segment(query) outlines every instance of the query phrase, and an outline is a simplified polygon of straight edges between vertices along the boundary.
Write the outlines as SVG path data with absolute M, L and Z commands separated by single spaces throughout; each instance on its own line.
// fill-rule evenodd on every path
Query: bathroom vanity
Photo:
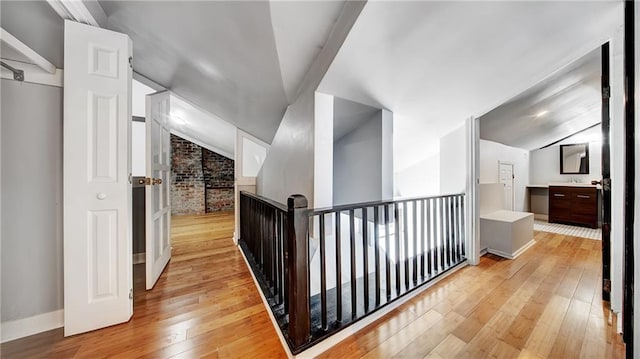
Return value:
M 596 229 L 598 225 L 598 188 L 594 185 L 578 184 L 572 185 L 549 185 L 549 222 L 554 223 L 565 223 L 591 227 Z
M 536 214 L 536 218 L 545 218 L 542 216 L 548 216 L 548 223 L 562 223 L 582 226 L 594 228 L 598 228 L 598 194 L 599 190 L 597 186 L 584 183 L 552 183 L 547 186 L 544 185 L 528 186 L 529 196 L 530 211 Z M 543 209 L 547 209 L 546 213 Z

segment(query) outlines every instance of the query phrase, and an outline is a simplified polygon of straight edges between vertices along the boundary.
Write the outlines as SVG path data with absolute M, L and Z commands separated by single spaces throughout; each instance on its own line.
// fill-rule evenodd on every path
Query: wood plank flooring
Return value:
M 172 221 L 172 259 L 156 285 L 151 291 L 144 291 L 144 264 L 134 266 L 134 315 L 130 322 L 64 339 L 62 328 L 3 344 L 1 348 L 0 358 L 102 358 L 106 357 L 123 358 L 253 358 L 258 357 L 287 358 L 242 257 L 232 240 L 234 221 L 233 212 L 220 212 L 198 216 L 173 216 Z
M 537 244 L 513 261 L 489 255 L 483 257 L 479 265 L 466 267 L 427 290 L 361 331 L 346 339 L 319 357 L 328 358 L 624 358 L 624 345 L 614 330 L 616 323 L 600 296 L 600 241 L 536 231 Z M 0 348 L 2 358 L 276 358 L 286 357 L 241 255 L 230 239 L 233 231 L 233 214 L 220 213 L 211 215 L 174 217 L 172 223 L 173 259 L 153 290 L 144 292 L 144 270 L 139 265 L 135 267 L 134 315 L 131 322 L 64 339 L 61 328 L 4 344 Z
M 479 265 L 467 267 L 452 275 L 354 335 L 344 340 L 319 357 L 323 358 L 587 358 L 624 358 L 624 346 L 619 335 L 615 334 L 616 320 L 601 299 L 601 241 L 543 232 L 536 232 L 536 244 L 515 260 L 507 260 L 491 255 L 483 256 Z

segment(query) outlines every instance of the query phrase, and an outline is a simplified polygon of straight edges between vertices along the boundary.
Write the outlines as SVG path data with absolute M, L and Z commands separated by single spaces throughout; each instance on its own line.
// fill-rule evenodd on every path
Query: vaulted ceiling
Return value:
M 267 142 L 271 142 L 288 104 L 294 101 L 298 87 L 310 65 L 324 44 L 344 4 L 340 1 L 282 2 L 252 1 L 99 1 L 107 16 L 107 28 L 130 35 L 134 44 L 134 70 L 202 108 Z
M 394 112 L 395 168 L 401 171 L 438 151 L 438 138 L 461 125 L 467 117 L 486 114 L 607 41 L 621 24 L 622 2 L 487 2 L 369 1 L 359 16 L 320 85 L 319 91 L 378 108 L 385 108 Z M 246 131 L 267 142 L 271 142 L 288 104 L 293 102 L 306 72 L 324 44 L 343 6 L 345 1 L 118 1 L 98 0 L 106 15 L 106 27 L 129 34 L 134 44 L 134 70 L 174 92 L 203 110 Z M 2 26 L 58 66 L 62 65 L 62 22 L 44 1 L 13 2 L 2 0 Z
M 320 85 L 320 91 L 376 107 L 386 108 L 394 113 L 394 168 L 401 170 L 421 161 L 439 151 L 439 137 L 464 124 L 466 118 L 481 116 L 610 39 L 622 22 L 622 2 L 534 2 L 500 1 L 493 2 L 369 1 L 365 7 Z
M 601 49 L 598 48 L 517 96 L 484 115 L 480 119 L 480 138 L 516 147 L 531 150 L 537 149 L 593 126 L 601 121 L 601 98 L 600 94 L 601 64 Z

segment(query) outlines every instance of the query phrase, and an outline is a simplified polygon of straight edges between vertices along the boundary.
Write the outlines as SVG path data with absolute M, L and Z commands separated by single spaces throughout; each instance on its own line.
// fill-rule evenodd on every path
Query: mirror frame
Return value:
M 587 142 L 583 143 L 579 143 L 560 145 L 559 151 L 560 159 L 560 174 L 589 174 L 589 144 L 590 143 Z M 586 168 L 585 172 L 575 171 L 577 172 L 566 172 L 563 170 L 564 166 L 564 159 L 563 154 L 565 146 L 566 147 L 576 146 L 577 145 L 584 145 L 585 147 L 586 160 L 585 161 Z

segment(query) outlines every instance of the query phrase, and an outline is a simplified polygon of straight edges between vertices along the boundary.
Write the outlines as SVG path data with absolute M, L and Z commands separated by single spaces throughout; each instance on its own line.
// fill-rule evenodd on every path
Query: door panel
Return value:
M 130 96 L 132 71 L 128 63 L 133 47 L 127 35 L 65 20 L 64 123 L 64 297 L 64 331 L 66 336 L 84 332 L 128 321 L 133 311 L 130 293 L 132 288 L 131 185 L 129 181 L 130 165 Z
M 170 107 L 170 94 L 166 91 L 146 96 L 146 161 L 148 182 L 146 188 L 146 290 L 152 289 L 171 257 L 170 224 L 171 219 L 170 202 L 170 165 L 171 157 L 169 125 Z

